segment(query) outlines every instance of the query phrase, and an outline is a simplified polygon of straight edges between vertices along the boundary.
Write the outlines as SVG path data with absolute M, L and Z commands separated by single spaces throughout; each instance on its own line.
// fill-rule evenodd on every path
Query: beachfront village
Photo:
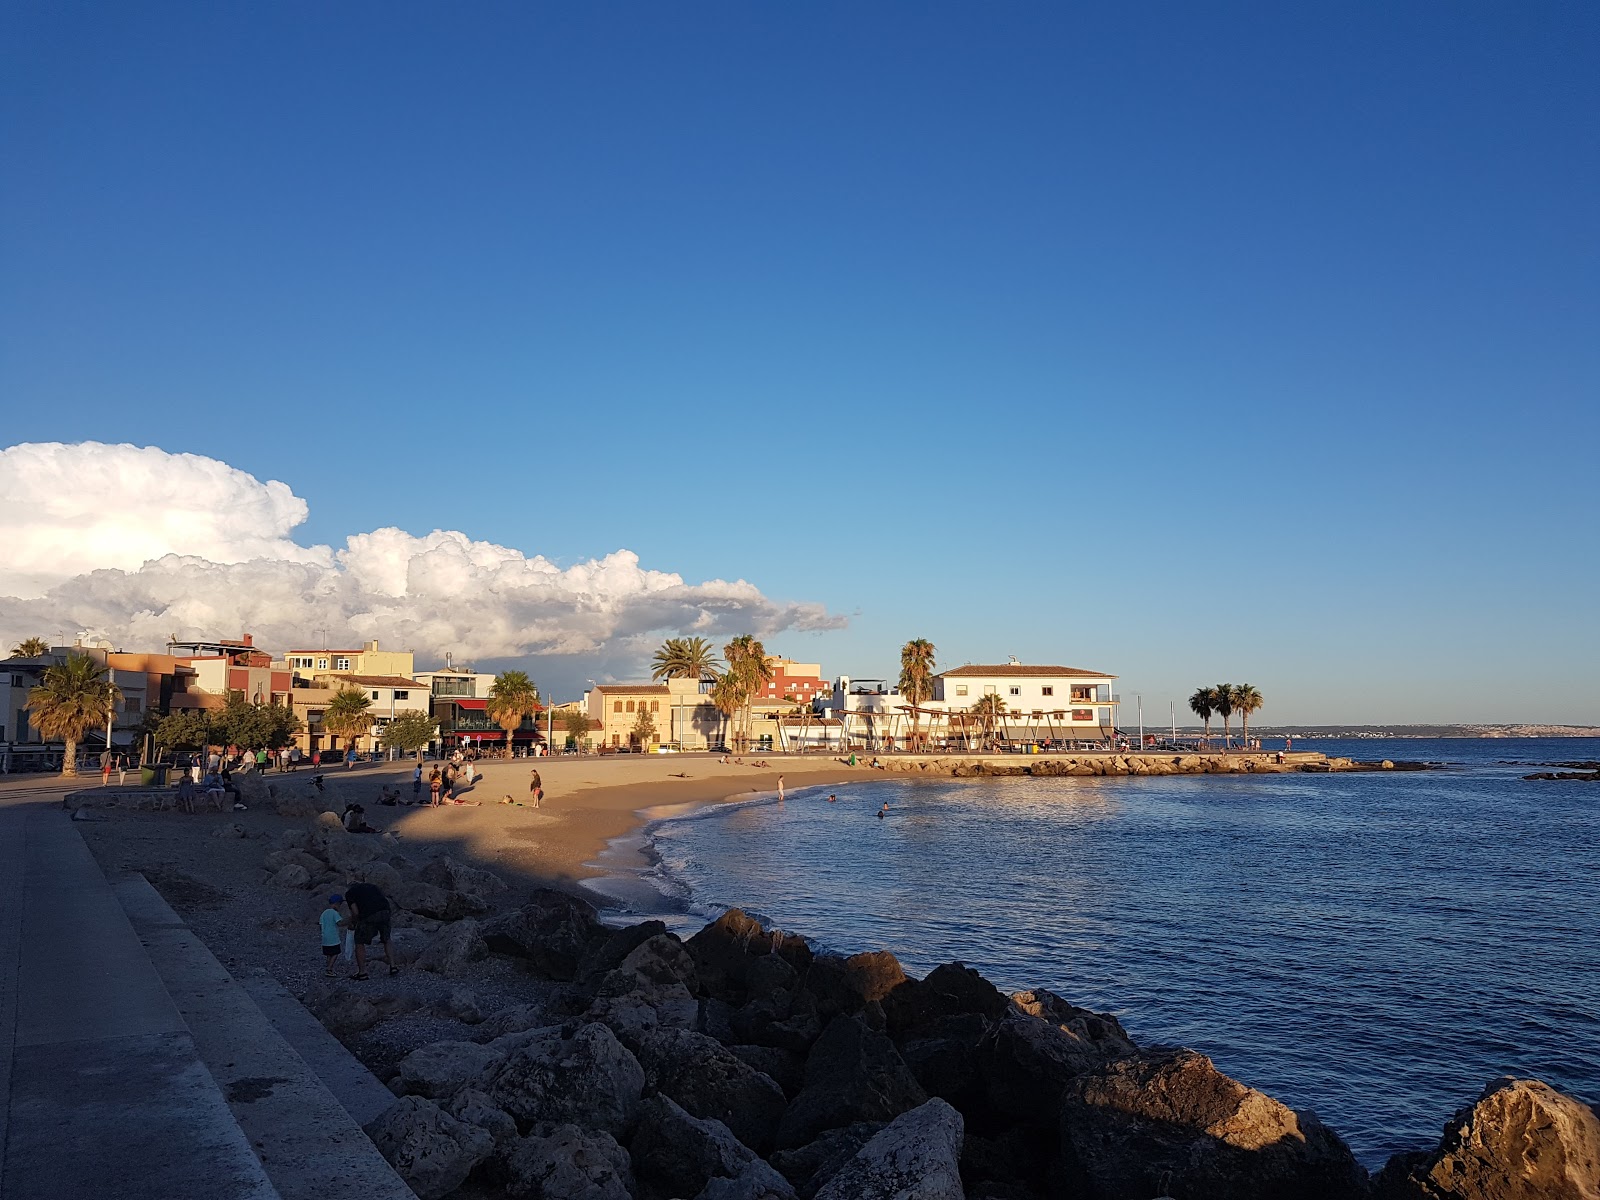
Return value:
M 412 650 L 385 649 L 376 639 L 351 648 L 261 647 L 248 632 L 235 639 L 169 641 L 162 652 L 120 650 L 105 642 L 55 646 L 35 637 L 15 646 L 0 672 L 0 767 L 6 771 L 59 770 L 67 753 L 84 762 L 139 764 L 211 744 L 274 752 L 296 764 L 421 752 L 438 754 L 667 753 L 691 751 L 885 753 L 926 751 L 1127 749 L 1130 737 L 1153 745 L 1156 735 L 1122 728 L 1114 674 L 1074 667 L 1007 662 L 937 669 L 933 644 L 921 638 L 905 643 L 897 678 L 824 677 L 821 665 L 770 654 L 753 635 L 734 637 L 720 651 L 700 636 L 668 638 L 656 653 L 648 679 L 594 684 L 576 701 L 553 702 L 524 671 L 480 672 L 446 657 L 443 666 L 418 670 Z M 1245 723 L 1261 701 L 1254 688 L 1220 685 L 1197 692 L 1189 707 L 1204 720 L 1237 712 Z

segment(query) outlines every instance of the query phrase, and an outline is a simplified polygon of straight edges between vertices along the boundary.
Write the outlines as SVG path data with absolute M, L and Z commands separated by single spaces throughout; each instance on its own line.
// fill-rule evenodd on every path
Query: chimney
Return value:
M 379 640 L 371 640 L 363 643 L 363 651 L 366 653 L 373 653 L 378 651 L 379 644 Z

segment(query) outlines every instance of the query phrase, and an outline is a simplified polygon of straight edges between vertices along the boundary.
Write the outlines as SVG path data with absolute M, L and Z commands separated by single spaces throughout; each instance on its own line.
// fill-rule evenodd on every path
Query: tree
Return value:
M 45 639 L 38 637 L 30 637 L 23 640 L 14 647 L 11 652 L 11 657 L 18 658 L 34 658 L 43 656 L 49 652 L 49 645 Z
M 1230 719 L 1234 709 L 1234 685 L 1223 683 L 1217 685 L 1211 690 L 1213 695 L 1213 710 L 1224 720 L 1225 732 L 1225 749 L 1231 745 Z
M 935 647 L 928 639 L 918 638 L 907 642 L 901 650 L 901 670 L 899 678 L 899 693 L 907 700 L 914 710 L 932 698 L 934 689 Z M 921 741 L 920 713 L 912 711 L 913 741 Z
M 762 643 L 750 634 L 736 636 L 724 647 L 723 656 L 727 663 L 726 675 L 738 679 L 743 717 L 743 729 L 736 733 L 736 745 L 747 743 L 749 738 L 750 704 L 762 686 L 772 681 L 774 674 L 771 663 Z
M 638 710 L 631 732 L 632 737 L 647 753 L 656 731 L 654 719 L 651 713 L 641 704 Z
M 723 717 L 725 726 L 744 705 L 747 694 L 740 679 L 730 670 L 718 678 L 710 690 L 709 699 L 713 705 Z M 738 741 L 737 729 L 731 738 L 737 745 Z
M 524 671 L 510 670 L 498 674 L 491 687 L 486 707 L 487 714 L 506 731 L 505 757 L 511 757 L 514 732 L 526 718 L 540 712 L 539 693 L 533 682 Z
M 210 743 L 211 733 L 208 714 L 203 710 L 181 710 L 159 717 L 152 732 L 158 748 L 195 750 L 202 749 Z
M 54 664 L 45 670 L 41 684 L 30 689 L 26 707 L 33 722 L 47 740 L 61 740 L 64 744 L 62 775 L 76 776 L 77 745 L 88 730 L 106 724 L 121 693 L 110 680 L 106 670 L 87 655 L 72 653 L 61 663 Z
M 430 714 L 418 711 L 406 711 L 398 714 L 380 730 L 380 740 L 384 750 L 397 750 L 403 753 L 422 750 L 433 740 L 437 727 L 435 720 Z
M 986 741 L 992 740 L 1001 716 L 1007 711 L 1007 703 L 1004 698 L 994 693 L 987 693 L 970 707 L 969 711 L 979 719 Z
M 371 728 L 375 718 L 370 711 L 371 700 L 367 692 L 361 688 L 347 687 L 338 691 L 330 701 L 323 718 L 323 727 L 332 735 L 352 745 Z
M 1210 732 L 1210 721 L 1215 710 L 1215 698 L 1214 689 L 1206 688 L 1199 688 L 1191 696 L 1188 701 L 1189 706 L 1194 713 L 1204 721 L 1204 736 L 1209 742 Z
M 1264 698 L 1257 688 L 1250 684 L 1234 685 L 1232 699 L 1233 709 L 1239 713 L 1241 718 L 1243 740 L 1247 749 L 1249 748 L 1248 725 L 1249 718 L 1264 705 Z
M 708 639 L 696 636 L 685 638 L 668 638 L 654 655 L 651 678 L 656 681 L 675 678 L 699 680 L 718 677 L 717 662 Z
M 209 716 L 210 738 L 221 744 L 237 746 L 244 750 L 277 749 L 289 744 L 303 728 L 299 719 L 287 706 L 264 702 L 249 702 L 242 691 L 232 691 L 223 710 Z
M 574 708 L 563 711 L 560 715 L 561 724 L 569 740 L 573 742 L 574 746 L 581 749 L 589 732 L 595 727 L 594 721 L 581 709 Z

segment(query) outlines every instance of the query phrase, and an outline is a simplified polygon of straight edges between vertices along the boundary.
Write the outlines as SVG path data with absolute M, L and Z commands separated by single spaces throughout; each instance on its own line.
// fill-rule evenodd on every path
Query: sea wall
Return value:
M 1425 769 L 1428 764 L 1396 761 L 1359 762 L 1345 757 L 1329 757 L 1317 752 L 1261 753 L 1090 752 L 1078 754 L 926 756 L 904 755 L 870 760 L 887 773 L 946 775 L 957 777 L 1084 777 L 1163 776 L 1167 775 L 1321 773 L 1340 771 Z

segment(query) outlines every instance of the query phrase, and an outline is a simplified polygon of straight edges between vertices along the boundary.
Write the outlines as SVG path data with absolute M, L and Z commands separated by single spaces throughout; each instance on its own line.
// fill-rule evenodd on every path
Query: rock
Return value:
M 521 1140 L 506 1158 L 508 1195 L 529 1200 L 632 1200 L 634 1190 L 629 1155 L 608 1132 L 586 1130 L 571 1123 L 559 1123 Z
M 305 795 L 285 794 L 279 796 L 275 802 L 275 810 L 280 817 L 295 819 L 315 816 L 318 811 L 317 806 Z
M 661 1028 L 692 1030 L 698 1022 L 699 1005 L 682 984 L 675 982 L 668 985 L 649 985 L 637 987 L 620 995 L 602 994 L 596 997 L 585 1014 L 586 1019 L 606 1024 L 626 1046 L 636 1050 L 646 1034 Z M 626 981 L 633 981 L 634 977 L 613 971 L 612 975 Z
M 815 957 L 804 985 L 815 998 L 819 1015 L 824 1021 L 836 1015 L 858 1013 L 871 1001 L 882 1002 L 897 988 L 909 979 L 896 958 L 886 950 L 855 955 L 848 958 L 821 956 Z
M 964 1194 L 958 1167 L 965 1125 L 960 1114 L 943 1100 L 935 1098 L 903 1114 L 876 1135 L 816 1193 L 816 1200 L 899 1200 L 913 1197 L 917 1200 L 963 1200 Z
M 919 1029 L 916 1035 L 903 1040 L 898 1048 L 904 1061 L 927 1095 L 941 1097 L 966 1114 L 972 1114 L 987 1106 L 982 1061 L 994 1024 L 979 1013 L 963 1013 L 941 1018 Z
M 487 1042 L 506 1035 L 559 1024 L 560 1019 L 551 1015 L 547 1006 L 540 1003 L 531 1003 L 504 1008 L 487 1017 L 473 1036 Z
M 375 837 L 364 835 L 332 840 L 327 843 L 324 856 L 332 869 L 343 877 L 350 877 L 355 870 L 382 857 L 383 848 Z
M 481 899 L 464 893 L 444 890 L 429 884 L 412 881 L 402 881 L 389 896 L 391 903 L 405 910 L 441 921 L 455 921 L 488 912 L 488 906 Z
M 1098 1052 L 1107 1057 L 1136 1053 L 1139 1048 L 1115 1017 L 1076 1006 L 1045 989 L 1012 993 L 1011 1002 L 1017 1010 L 1043 1019 L 1093 1046 Z
M 102 814 L 90 808 L 80 806 L 72 810 L 71 820 L 81 822 L 93 822 L 106 820 Z
M 476 1025 L 483 1021 L 484 1017 L 475 994 L 469 989 L 457 988 L 452 990 L 441 1008 L 446 1015 L 465 1024 Z
M 805 1056 L 796 1052 L 775 1047 L 741 1044 L 727 1045 L 729 1051 L 756 1070 L 768 1076 L 778 1083 L 786 1095 L 792 1097 L 800 1091 L 804 1083 Z
M 1060 1099 L 1070 1079 L 1102 1064 L 1107 1056 L 1098 1046 L 1067 1029 L 1014 1009 L 993 1025 L 982 1061 L 989 1105 L 994 1111 L 1026 1124 L 1053 1127 L 1057 1122 Z
M 692 958 L 679 940 L 671 935 L 663 933 L 654 936 L 642 942 L 626 955 L 611 975 L 619 973 L 630 976 L 636 981 L 636 985 L 663 985 L 680 984 L 691 995 L 699 990 L 698 975 Z
M 1432 1151 L 1394 1156 L 1376 1179 L 1374 1194 L 1383 1200 L 1600 1200 L 1600 1120 L 1589 1106 L 1538 1081 L 1503 1078 L 1489 1085 L 1474 1104 L 1459 1110 L 1446 1127 L 1440 1144 Z
M 212 830 L 211 836 L 215 838 L 244 839 L 249 835 L 243 825 L 236 823 L 228 823 L 219 826 Z
M 516 1141 L 519 1135 L 514 1119 L 502 1109 L 496 1106 L 488 1095 L 480 1090 L 468 1087 L 456 1092 L 445 1107 L 448 1112 L 459 1120 L 483 1129 L 491 1135 L 497 1145 L 502 1146 Z
M 636 1171 L 670 1196 L 695 1196 L 714 1178 L 736 1179 L 749 1171 L 751 1183 L 759 1183 L 782 1194 L 792 1195 L 791 1185 L 743 1144 L 721 1121 L 693 1117 L 668 1097 L 656 1094 L 644 1102 L 640 1110 L 638 1129 L 630 1147 Z
M 834 1017 L 813 1047 L 807 1060 L 804 1086 L 786 1111 L 776 1134 L 776 1145 L 785 1148 L 799 1147 L 814 1139 L 822 1131 L 861 1121 L 889 1120 L 924 1103 L 928 1098 L 887 1037 L 868 1028 L 856 1017 Z
M 646 1078 L 638 1060 L 603 1024 L 591 1023 L 582 1026 L 569 1038 L 562 1037 L 559 1029 L 528 1032 L 527 1041 L 487 1076 L 483 1091 L 525 1127 L 534 1123 L 569 1121 L 590 1129 L 600 1129 L 615 1135 L 626 1135 L 633 1123 Z
M 307 1006 L 330 1032 L 342 1039 L 371 1028 L 383 1020 L 422 1007 L 422 1000 L 409 985 L 391 978 L 375 978 L 356 984 L 342 980 L 311 995 Z
M 439 1200 L 462 1185 L 473 1169 L 491 1154 L 495 1143 L 488 1132 L 449 1115 L 431 1101 L 409 1095 L 401 1099 L 365 1127 L 366 1132 L 386 1160 L 422 1200 Z
M 457 978 L 470 973 L 471 964 L 488 956 L 488 947 L 481 935 L 476 921 L 464 919 L 438 932 L 416 958 L 416 967 L 450 978 Z
M 977 1013 L 991 1020 L 998 1019 L 1010 1004 L 1008 998 L 977 972 L 958 962 L 940 965 L 922 981 L 907 980 L 882 1001 L 890 1033 L 898 1039 L 908 1031 L 935 1021 L 942 1017 L 965 1013 Z
M 804 1147 L 774 1152 L 769 1160 L 796 1188 L 798 1195 L 807 1200 L 880 1131 L 887 1126 L 880 1122 L 864 1122 L 826 1131 Z
M 483 896 L 494 895 L 505 890 L 508 885 L 496 873 L 462 863 L 448 855 L 442 855 L 428 863 L 419 874 L 420 881 L 437 886 L 447 891 L 458 891 Z
M 592 983 L 617 967 L 637 945 L 667 931 L 662 921 L 652 920 L 606 932 L 603 940 L 592 942 L 578 964 L 577 977 L 581 982 Z
M 703 988 L 713 996 L 741 1005 L 748 997 L 748 974 L 752 962 L 768 955 L 782 957 L 797 972 L 805 972 L 813 957 L 805 939 L 776 930 L 767 931 L 755 920 L 738 909 L 731 909 L 690 938 L 686 946 L 695 963 Z
M 392 929 L 390 936 L 390 952 L 396 963 L 400 965 L 413 964 L 432 940 L 426 933 L 418 929 L 401 927 Z M 374 948 L 378 948 L 375 942 Z
M 313 855 L 299 848 L 281 848 L 270 852 L 264 856 L 263 863 L 269 871 L 275 872 L 289 865 L 300 865 L 311 875 L 320 874 L 326 870 L 325 864 Z
M 538 889 L 529 903 L 486 924 L 483 933 L 491 951 L 525 959 L 539 972 L 551 979 L 570 980 L 575 977 L 578 965 L 587 950 L 606 936 L 593 906 L 580 899 L 552 889 Z
M 311 874 L 306 868 L 297 864 L 290 864 L 273 873 L 269 880 L 270 884 L 277 887 L 294 890 L 303 889 L 311 883 Z
M 1366 1194 L 1367 1178 L 1343 1142 L 1309 1114 L 1298 1114 L 1276 1101 L 1221 1074 L 1208 1058 L 1189 1050 L 1168 1048 L 1113 1060 L 1070 1082 L 1062 1100 L 1061 1145 L 1063 1174 L 1076 1190 L 1109 1200 L 1143 1200 L 1178 1179 L 1186 1196 L 1227 1196 L 1245 1200 L 1290 1197 L 1306 1200 L 1353 1200 Z
M 372 861 L 356 867 L 349 875 L 352 880 L 370 883 L 376 886 L 387 896 L 402 884 L 402 876 L 393 866 L 383 861 Z
M 501 1062 L 502 1056 L 486 1046 L 466 1041 L 442 1041 L 423 1046 L 407 1055 L 398 1065 L 398 1076 L 405 1086 L 407 1093 L 437 1100 L 447 1099 L 478 1079 L 484 1072 Z
M 337 814 L 327 811 L 322 811 L 310 822 L 310 829 L 313 835 L 319 838 L 326 838 L 330 835 L 341 835 L 346 832 L 341 819 Z
M 787 1103 L 778 1083 L 752 1068 L 710 1037 L 686 1030 L 660 1029 L 642 1038 L 639 1054 L 648 1087 L 669 1097 L 696 1118 L 720 1120 L 746 1145 L 760 1154 L 770 1148 Z
M 795 1192 L 783 1177 L 760 1159 L 754 1159 L 734 1177 L 714 1177 L 693 1200 L 795 1200 Z

